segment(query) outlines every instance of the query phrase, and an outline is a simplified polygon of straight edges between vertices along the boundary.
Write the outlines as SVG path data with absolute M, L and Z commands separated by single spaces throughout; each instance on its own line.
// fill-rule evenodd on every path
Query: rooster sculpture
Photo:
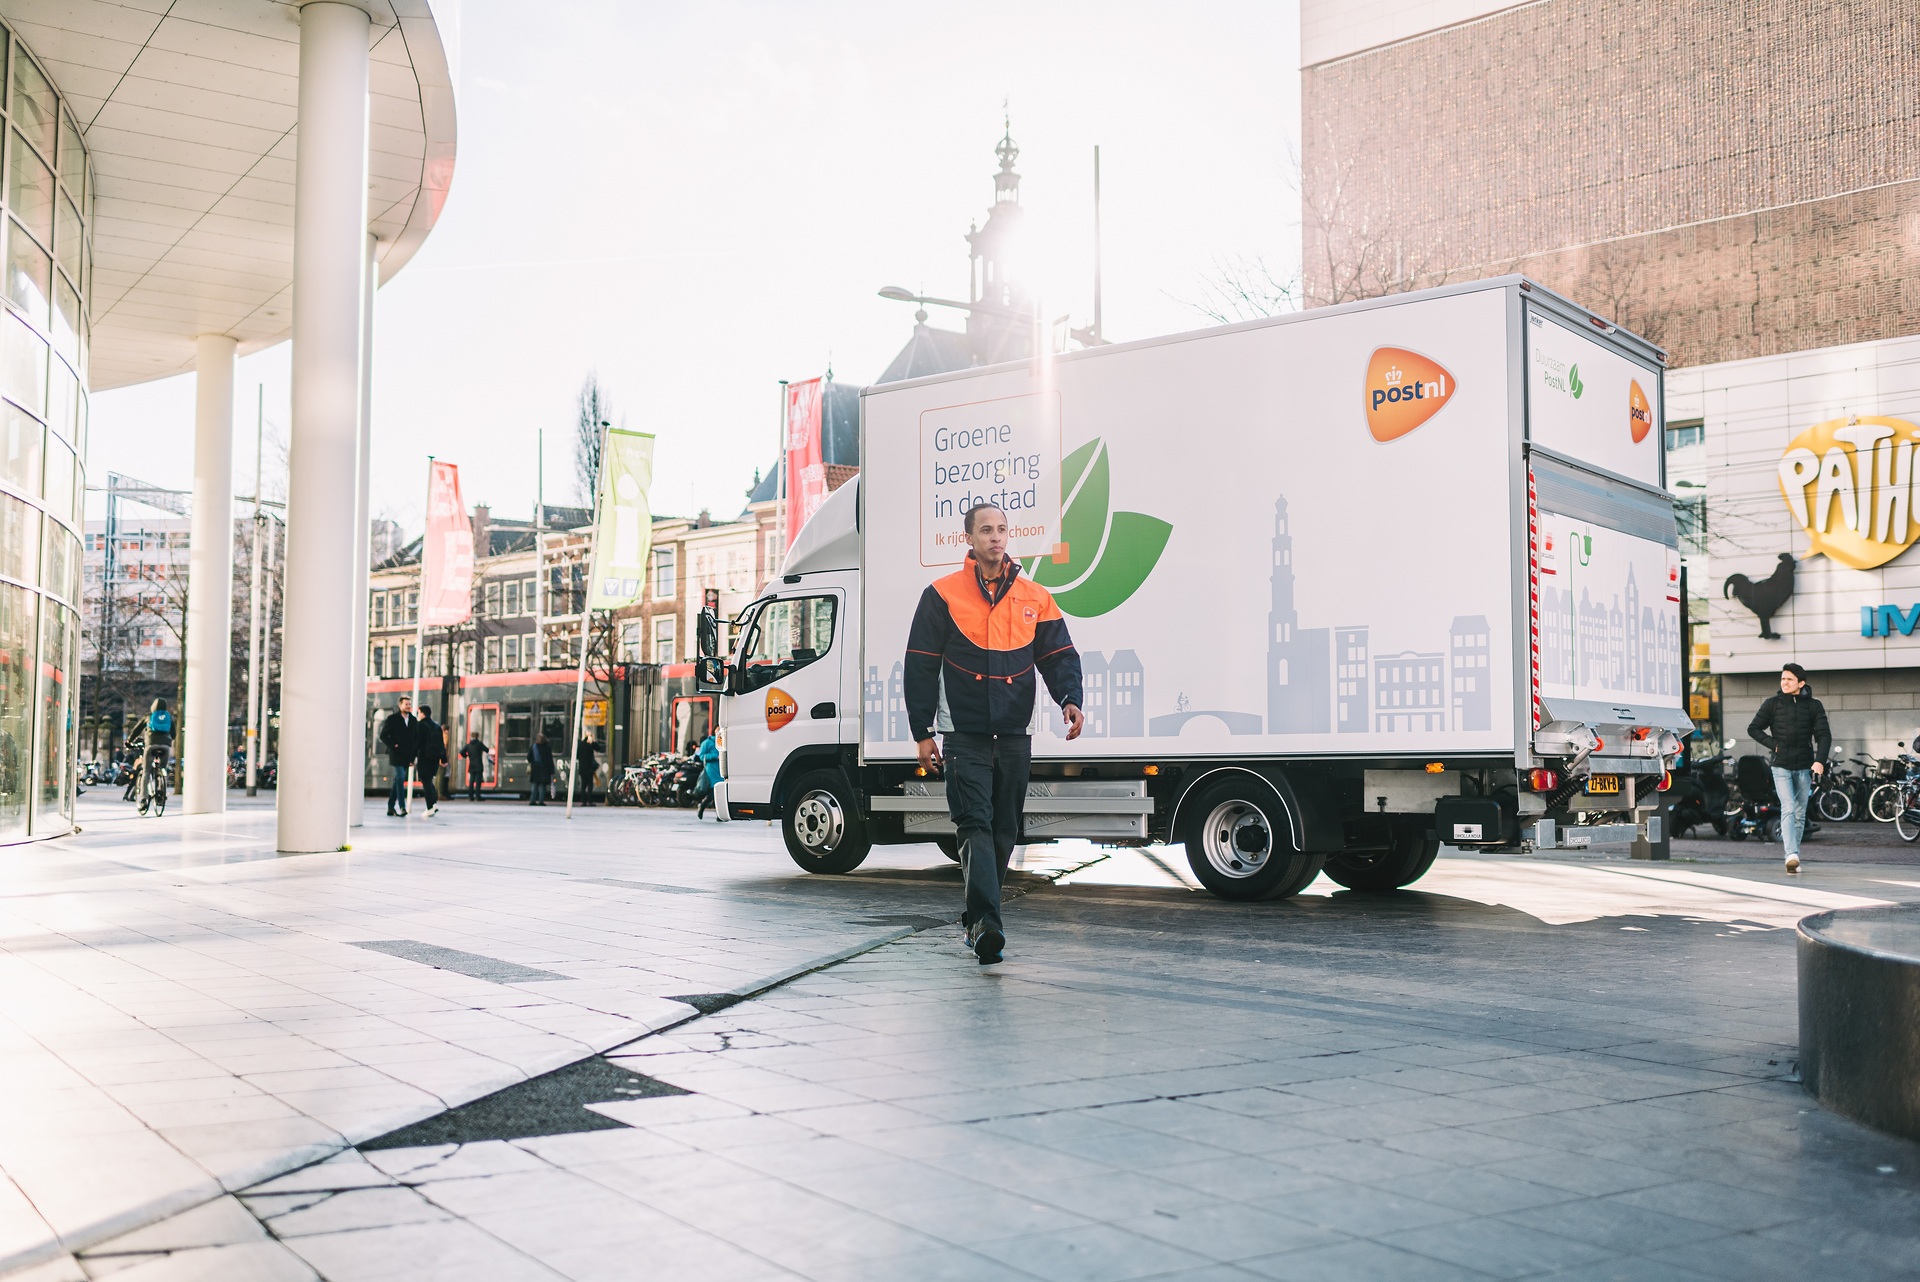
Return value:
M 1733 574 L 1724 582 L 1723 597 L 1735 598 L 1758 617 L 1760 624 L 1759 638 L 1768 640 L 1781 639 L 1771 628 L 1771 618 L 1792 595 L 1794 590 L 1795 560 L 1791 553 L 1780 553 L 1778 564 L 1770 576 L 1757 582 L 1742 574 Z

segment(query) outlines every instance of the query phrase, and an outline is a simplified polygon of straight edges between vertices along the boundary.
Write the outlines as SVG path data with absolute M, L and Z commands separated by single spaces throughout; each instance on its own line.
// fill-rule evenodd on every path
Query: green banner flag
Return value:
M 593 562 L 588 609 L 614 609 L 634 604 L 642 594 L 651 544 L 651 512 L 649 502 L 655 436 L 608 428 L 601 454 Z

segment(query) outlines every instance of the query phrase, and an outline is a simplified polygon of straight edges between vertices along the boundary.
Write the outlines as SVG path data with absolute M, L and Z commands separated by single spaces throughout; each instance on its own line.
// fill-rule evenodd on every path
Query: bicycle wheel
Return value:
M 1893 821 L 1896 833 L 1903 841 L 1911 843 L 1920 838 L 1920 812 L 1912 808 L 1919 799 L 1903 788 L 1900 808 Z
M 1890 782 L 1881 784 L 1873 790 L 1868 799 L 1867 812 L 1872 820 L 1885 823 L 1894 821 L 1900 809 L 1900 785 Z
M 1831 822 L 1845 822 L 1853 813 L 1853 802 L 1844 788 L 1837 786 L 1830 786 L 1823 789 L 1816 798 L 1816 808 L 1821 817 Z

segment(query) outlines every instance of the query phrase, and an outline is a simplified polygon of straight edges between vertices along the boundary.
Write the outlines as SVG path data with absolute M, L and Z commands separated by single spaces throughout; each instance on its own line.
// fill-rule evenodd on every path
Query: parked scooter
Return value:
M 1669 823 L 1674 837 L 1687 838 L 1696 827 L 1709 826 L 1717 836 L 1728 835 L 1728 794 L 1723 761 L 1717 758 L 1704 765 L 1684 756 L 1672 772 L 1672 781 L 1668 791 Z
M 1730 794 L 1725 810 L 1726 835 L 1729 840 L 1742 841 L 1751 836 L 1770 842 L 1780 840 L 1780 805 L 1769 765 L 1763 756 L 1747 755 L 1739 758 L 1735 766 L 1734 783 L 1738 796 Z

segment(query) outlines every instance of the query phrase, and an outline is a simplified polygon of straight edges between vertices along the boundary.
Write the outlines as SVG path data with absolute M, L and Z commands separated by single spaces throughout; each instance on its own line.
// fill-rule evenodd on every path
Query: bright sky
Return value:
M 1194 305 L 1223 264 L 1256 256 L 1278 263 L 1297 259 L 1297 207 L 1288 171 L 1298 135 L 1297 1 L 1167 5 L 986 0 L 935 8 L 876 3 L 570 3 L 531 10 L 504 0 L 463 0 L 459 54 L 459 153 L 449 204 L 421 252 L 377 295 L 373 509 L 418 527 L 428 453 L 462 464 L 464 496 L 507 516 L 530 516 L 543 427 L 548 501 L 572 500 L 574 394 L 595 370 L 626 427 L 657 434 L 656 512 L 737 514 L 752 477 L 776 452 L 779 378 L 871 381 L 910 336 L 912 306 L 875 297 L 885 284 L 964 299 L 969 275 L 963 234 L 990 206 L 1004 99 L 1011 114 L 1037 286 L 1049 316 L 1091 317 L 1091 148 L 1101 145 L 1105 332 L 1117 341 L 1206 325 Z M 88 479 L 102 485 L 108 468 L 163 485 L 190 487 L 193 382 L 189 375 L 95 398 Z M 240 362 L 235 453 L 237 493 L 252 493 L 255 387 L 263 384 L 269 435 L 289 421 L 286 344 Z M 959 329 L 961 317 L 934 309 L 933 324 Z

